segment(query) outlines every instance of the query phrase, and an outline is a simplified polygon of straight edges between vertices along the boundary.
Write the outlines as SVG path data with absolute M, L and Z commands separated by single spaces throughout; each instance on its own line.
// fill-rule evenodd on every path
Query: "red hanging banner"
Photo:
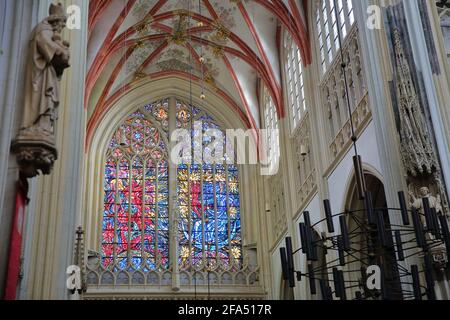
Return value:
M 16 300 L 17 288 L 20 273 L 21 261 L 21 256 L 23 233 L 25 209 L 28 201 L 27 196 L 28 189 L 26 179 L 25 181 L 19 182 L 16 193 L 15 210 L 13 221 L 10 242 L 8 266 L 4 300 Z

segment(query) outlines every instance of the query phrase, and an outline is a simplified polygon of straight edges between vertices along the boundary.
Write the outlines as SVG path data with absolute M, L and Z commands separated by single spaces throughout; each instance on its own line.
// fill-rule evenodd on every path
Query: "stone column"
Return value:
M 30 219 L 26 223 L 26 231 L 24 259 L 24 278 L 22 282 L 20 297 L 24 299 L 68 299 L 68 292 L 66 285 L 66 268 L 73 263 L 75 234 L 77 226 L 81 224 L 83 185 L 84 146 L 86 115 L 84 105 L 84 90 L 86 63 L 88 2 L 83 0 L 65 0 L 61 1 L 66 9 L 71 5 L 77 5 L 81 10 L 81 30 L 64 30 L 63 38 L 71 42 L 71 68 L 66 71 L 61 83 L 61 102 L 59 110 L 59 118 L 56 129 L 57 145 L 60 157 L 56 162 L 51 175 L 33 179 L 30 195 L 31 200 L 27 215 Z M 46 16 L 50 0 L 43 0 L 40 4 L 40 20 Z
M 410 35 L 410 40 L 415 63 L 417 68 L 416 72 L 423 78 L 423 84 L 425 95 L 427 100 L 425 104 L 427 108 L 425 114 L 429 116 L 432 127 L 431 134 L 434 134 L 437 155 L 445 188 L 447 199 L 449 202 L 450 196 L 450 135 L 449 128 L 450 122 L 448 109 L 450 103 L 448 93 L 448 80 L 445 76 L 446 69 L 437 53 L 435 39 L 431 29 L 431 23 L 428 11 L 432 8 L 430 1 L 418 0 L 404 2 L 405 16 Z M 437 271 L 439 280 L 436 280 L 436 291 L 438 299 L 447 299 L 450 294 L 448 280 L 445 275 L 445 272 Z M 430 30 L 423 30 L 427 28 Z
M 406 184 L 401 183 L 404 181 L 402 174 L 400 148 L 391 138 L 397 135 L 389 86 L 387 81 L 381 81 L 381 79 L 392 79 L 389 53 L 386 47 L 384 30 L 371 30 L 366 27 L 366 22 L 368 18 L 367 9 L 373 1 L 365 0 L 355 2 L 355 17 L 360 26 L 361 54 L 365 60 L 365 72 L 369 95 L 370 105 L 372 109 L 373 118 L 380 157 L 385 190 L 388 206 L 398 207 L 396 195 L 399 190 L 406 190 Z
M 179 253 L 178 244 L 178 210 L 176 210 L 177 192 L 177 165 L 171 161 L 170 154 L 171 146 L 169 149 L 169 157 L 168 161 L 169 169 L 169 227 L 170 233 L 169 235 L 170 239 L 169 243 L 170 247 L 170 263 L 172 267 L 172 288 L 175 292 L 180 290 L 180 278 L 178 260 Z M 169 99 L 169 134 L 172 134 L 176 128 L 176 98 L 172 96 Z M 169 145 L 171 145 L 170 137 L 169 135 Z
M 429 15 L 422 17 L 420 12 L 428 10 L 423 0 L 417 0 L 415 1 L 405 1 L 404 3 L 406 20 L 410 34 L 410 39 L 415 62 L 416 62 L 417 72 L 421 74 L 426 93 L 428 109 L 434 133 L 435 141 L 438 151 L 438 156 L 440 163 L 443 176 L 447 191 L 447 197 L 450 197 L 449 193 L 450 187 L 450 132 L 448 132 L 448 126 L 450 122 L 448 118 L 448 109 L 450 102 L 443 97 L 442 89 L 439 83 L 439 79 L 441 72 L 445 72 L 444 66 L 436 66 L 438 59 L 435 47 L 433 35 L 424 32 L 424 23 L 430 24 L 430 21 L 423 21 L 423 19 L 429 19 Z M 448 82 L 446 89 L 448 95 Z
M 14 212 L 15 194 L 16 190 L 15 186 L 18 179 L 18 168 L 14 156 L 10 154 L 10 147 L 11 141 L 15 135 L 20 117 L 20 108 L 23 102 L 23 82 L 25 77 L 24 70 L 29 35 L 38 19 L 38 1 L 18 0 L 16 1 L 0 1 L 0 42 L 2 46 L 0 50 L 0 92 L 0 196 L 0 297 L 2 297 L 4 288 L 12 222 Z

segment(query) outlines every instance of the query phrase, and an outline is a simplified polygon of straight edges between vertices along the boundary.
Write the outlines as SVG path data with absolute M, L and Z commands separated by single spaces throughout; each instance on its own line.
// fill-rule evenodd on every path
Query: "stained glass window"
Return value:
M 164 130 L 162 131 L 168 132 L 169 122 L 169 101 L 168 99 L 164 99 L 144 106 L 144 111 L 148 117 L 149 117 L 153 118 L 154 122 L 159 124 L 158 125 Z
M 169 119 L 169 104 L 167 99 L 147 105 L 130 115 L 114 133 L 108 148 L 105 167 L 103 229 L 101 255 L 104 268 L 144 270 L 169 270 L 169 259 L 171 247 L 171 232 L 177 232 L 178 243 L 174 244 L 179 250 L 178 262 L 181 268 L 190 268 L 190 266 L 212 266 L 218 263 L 237 270 L 242 264 L 241 225 L 240 213 L 239 174 L 237 166 L 224 163 L 208 164 L 181 164 L 174 168 L 174 179 L 177 183 L 173 190 L 176 194 L 175 209 L 178 219 L 178 228 L 172 231 L 169 227 L 169 152 L 166 147 L 169 135 L 169 123 L 173 121 L 174 127 L 192 130 L 192 147 L 198 146 L 195 138 L 194 123 L 201 121 L 203 133 L 210 129 L 222 130 L 216 121 L 202 110 L 180 101 L 176 102 L 176 119 Z M 203 146 L 207 149 L 212 137 L 203 134 Z M 222 159 L 227 160 L 235 156 L 229 153 Z
M 112 267 L 121 269 L 132 268 L 136 270 L 144 269 L 168 268 L 169 255 L 168 178 L 168 167 L 166 147 L 160 132 L 142 112 L 138 111 L 130 116 L 116 131 L 111 141 L 107 155 L 105 170 L 105 190 L 102 247 L 102 263 L 104 267 Z
M 238 168 L 234 165 L 227 165 L 225 161 L 221 164 L 185 164 L 178 166 L 177 178 L 178 182 L 177 192 L 178 200 L 177 206 L 180 214 L 179 231 L 179 262 L 182 268 L 188 268 L 193 265 L 213 266 L 218 263 L 231 267 L 239 268 L 242 260 L 241 235 L 240 206 L 238 175 Z M 204 134 L 209 129 L 221 129 L 214 119 L 197 108 L 180 101 L 177 102 L 177 126 L 194 130 L 194 124 L 197 120 L 202 122 L 203 131 L 203 145 L 206 149 L 211 140 L 209 136 Z M 192 140 L 192 145 L 194 149 L 197 143 L 193 133 Z M 225 143 L 222 150 L 227 150 Z M 228 159 L 225 155 L 224 160 Z

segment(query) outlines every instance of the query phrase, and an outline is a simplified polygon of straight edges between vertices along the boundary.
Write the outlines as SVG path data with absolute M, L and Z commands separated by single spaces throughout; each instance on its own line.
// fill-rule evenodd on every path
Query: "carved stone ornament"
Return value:
M 427 127 L 424 113 L 420 104 L 419 97 L 415 89 L 409 65 L 403 46 L 399 30 L 394 29 L 393 33 L 397 64 L 397 92 L 399 103 L 400 133 L 402 142 L 401 147 L 403 161 L 407 172 L 413 176 L 425 173 L 431 174 L 437 166 L 437 160 L 432 145 Z
M 401 155 L 403 164 L 405 168 L 410 198 L 410 205 L 420 210 L 422 205 L 422 198 L 429 197 L 430 205 L 435 208 L 437 212 L 448 216 L 449 212 L 445 189 L 444 185 L 441 178 L 441 171 L 439 163 L 432 140 L 432 135 L 428 129 L 427 122 L 418 94 L 416 90 L 407 56 L 402 42 L 402 38 L 399 29 L 393 29 L 393 43 L 395 51 L 396 67 L 396 77 L 399 118 L 399 130 L 401 142 Z
M 32 32 L 30 37 L 28 57 L 26 67 L 26 75 L 24 89 L 24 100 L 21 112 L 23 117 L 19 132 L 12 144 L 11 149 L 17 156 L 17 161 L 23 174 L 29 178 L 42 174 L 46 175 L 50 173 L 57 158 L 57 152 L 55 140 L 55 127 L 57 119 L 57 112 L 60 101 L 60 81 L 65 69 L 69 68 L 69 52 L 70 44 L 62 40 L 61 33 L 65 27 L 67 18 L 63 7 L 60 3 L 56 5 L 51 4 L 49 10 L 49 16 L 37 25 Z
M 447 251 L 444 244 L 439 246 L 431 249 L 431 255 L 434 268 L 438 271 L 443 272 L 446 270 L 448 262 L 448 258 Z
M 439 215 L 443 213 L 441 198 L 440 194 L 436 192 L 436 191 L 432 194 L 429 188 L 425 186 L 419 188 L 414 189 L 412 184 L 410 184 L 410 189 L 409 193 L 410 197 L 410 202 L 411 206 L 421 212 L 423 212 L 423 198 L 428 198 L 430 206 L 430 208 L 434 208 Z

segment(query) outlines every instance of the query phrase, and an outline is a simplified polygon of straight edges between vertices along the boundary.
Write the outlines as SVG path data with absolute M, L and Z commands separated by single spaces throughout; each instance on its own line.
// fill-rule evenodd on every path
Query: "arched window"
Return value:
M 180 250 L 179 263 L 182 268 L 188 268 L 192 265 L 212 266 L 218 263 L 239 269 L 242 259 L 240 213 L 240 202 L 238 176 L 238 168 L 234 165 L 228 165 L 224 162 L 219 164 L 179 164 L 177 177 L 178 185 L 177 195 L 180 220 L 179 225 L 179 240 Z M 214 119 L 199 109 L 181 101 L 177 101 L 177 127 L 192 130 L 192 146 L 194 150 L 202 144 L 205 151 L 213 141 L 206 131 L 211 129 L 220 130 L 224 138 L 226 136 Z M 197 137 L 200 133 L 195 131 L 195 124 L 201 120 L 201 138 Z M 234 155 L 227 153 L 224 160 L 234 159 Z M 225 141 L 222 150 L 228 150 Z
M 104 267 L 114 266 L 123 269 L 129 266 L 137 270 L 143 268 L 147 269 L 168 268 L 169 262 L 169 256 L 168 173 L 168 166 L 167 151 L 162 134 L 145 115 L 143 111 L 137 111 L 127 118 L 114 134 L 108 150 L 105 168 L 105 191 L 102 245 L 102 263 Z
M 338 21 L 341 28 L 341 35 L 342 41 L 344 40 L 355 21 L 352 0 L 320 0 L 317 5 L 316 16 L 316 25 L 319 42 L 320 59 L 322 72 L 325 73 L 339 50 L 338 31 Z M 336 14 L 335 3 L 337 6 L 337 16 Z
M 307 110 L 307 107 L 305 97 L 305 92 L 303 70 L 301 55 L 300 50 L 293 40 L 291 35 L 287 32 L 285 32 L 284 43 L 285 61 L 286 85 L 289 108 L 290 109 L 291 127 L 292 131 L 294 131 Z
M 183 269 L 215 266 L 219 263 L 224 266 L 236 270 L 242 266 L 242 254 L 239 183 L 237 166 L 225 161 L 221 164 L 208 164 L 200 163 L 172 165 L 169 158 L 170 152 L 167 147 L 168 139 L 171 134 L 169 128 L 192 130 L 192 147 L 198 146 L 194 124 L 201 123 L 203 147 L 207 149 L 212 139 L 204 133 L 209 129 L 217 129 L 223 131 L 215 120 L 202 110 L 178 100 L 172 107 L 167 99 L 145 106 L 134 113 L 124 121 L 113 135 L 107 153 L 104 185 L 105 193 L 101 256 L 103 268 L 140 270 L 145 271 L 169 269 L 172 250 L 178 250 L 178 265 Z M 174 219 L 169 213 L 170 199 L 174 199 Z M 234 156 L 229 153 L 224 156 L 224 161 Z M 177 243 L 170 243 L 169 239 L 178 239 Z M 176 181 L 171 187 L 169 181 Z M 177 115 L 169 118 L 169 114 Z
M 267 163 L 269 164 L 269 171 L 277 170 L 278 162 L 280 154 L 279 133 L 279 126 L 277 112 L 275 105 L 271 96 L 265 87 L 263 91 L 264 120 L 265 129 L 269 131 L 266 132 L 266 152 L 268 159 Z

